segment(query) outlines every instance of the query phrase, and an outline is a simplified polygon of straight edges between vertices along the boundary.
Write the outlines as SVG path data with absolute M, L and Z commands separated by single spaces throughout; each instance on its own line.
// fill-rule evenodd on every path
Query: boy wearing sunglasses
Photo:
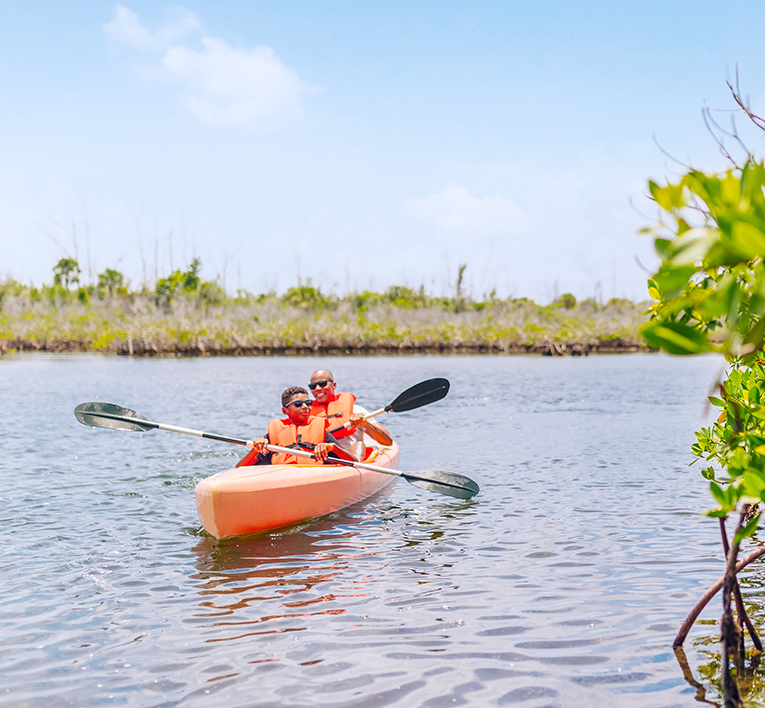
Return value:
M 354 452 L 342 449 L 333 435 L 328 432 L 332 419 L 311 416 L 311 403 L 307 391 L 301 387 L 294 386 L 286 389 L 281 395 L 282 411 L 287 418 L 269 421 L 267 436 L 253 440 L 253 448 L 236 466 L 272 464 L 295 464 L 306 465 L 331 463 L 330 452 L 347 460 L 362 461 Z M 266 451 L 267 444 L 313 452 L 315 460 L 279 452 Z
M 311 412 L 313 416 L 326 418 L 329 422 L 328 427 L 343 450 L 357 458 L 364 459 L 366 451 L 363 434 L 368 434 L 373 440 L 382 445 L 389 445 L 393 442 L 391 435 L 382 425 L 370 420 L 365 420 L 368 411 L 357 404 L 354 394 L 336 392 L 336 383 L 330 370 L 319 370 L 313 372 L 308 385 L 314 396 Z M 351 424 L 346 428 L 342 427 L 347 423 Z

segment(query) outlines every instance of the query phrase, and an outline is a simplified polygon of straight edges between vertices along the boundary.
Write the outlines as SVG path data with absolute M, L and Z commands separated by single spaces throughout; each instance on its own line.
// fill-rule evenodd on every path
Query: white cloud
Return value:
M 282 63 L 271 48 L 263 45 L 250 49 L 233 48 L 221 39 L 200 35 L 201 49 L 193 49 L 175 41 L 191 30 L 202 30 L 194 14 L 181 10 L 176 21 L 153 34 L 140 23 L 137 15 L 125 7 L 117 6 L 114 20 L 105 26 L 105 30 L 116 38 L 144 51 L 163 51 L 159 65 L 142 69 L 144 78 L 165 80 L 178 85 L 182 90 L 184 103 L 193 114 L 203 122 L 211 124 L 248 125 L 258 123 L 269 117 L 300 112 L 300 100 L 304 94 L 312 92 L 289 67 Z
M 115 9 L 115 18 L 104 27 L 105 31 L 116 38 L 142 50 L 162 50 L 188 32 L 192 30 L 200 29 L 200 25 L 194 14 L 181 8 L 176 9 L 177 18 L 157 32 L 153 34 L 140 24 L 137 14 L 119 4 Z
M 259 120 L 275 113 L 297 113 L 300 108 L 300 98 L 308 89 L 294 72 L 284 65 L 268 46 L 259 46 L 252 50 L 236 50 L 220 39 L 202 38 L 203 51 L 194 51 L 182 46 L 171 47 L 162 58 L 162 65 L 168 74 L 183 82 L 191 91 L 186 100 L 191 111 L 204 122 L 243 125 Z
M 469 236 L 519 235 L 527 230 L 528 220 L 524 212 L 513 201 L 497 196 L 480 198 L 473 195 L 464 187 L 452 186 L 428 197 L 411 199 L 404 204 L 405 211 L 411 216 L 431 222 L 443 232 Z

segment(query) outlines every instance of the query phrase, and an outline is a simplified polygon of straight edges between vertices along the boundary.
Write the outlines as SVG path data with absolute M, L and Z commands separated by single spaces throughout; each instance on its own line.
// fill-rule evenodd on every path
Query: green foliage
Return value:
M 383 297 L 378 293 L 368 291 L 364 291 L 353 296 L 353 301 L 357 310 L 362 311 L 366 311 L 371 306 L 378 305 L 383 301 Z
M 720 385 L 720 396 L 708 400 L 722 411 L 713 426 L 698 431 L 692 454 L 721 468 L 728 476 L 721 480 L 710 466 L 701 474 L 710 481 L 710 490 L 718 506 L 709 514 L 724 517 L 742 503 L 755 503 L 765 499 L 765 364 L 762 359 L 765 334 L 765 167 L 749 160 L 740 170 L 731 169 L 721 175 L 708 175 L 692 169 L 677 182 L 661 187 L 651 181 L 649 189 L 665 216 L 654 232 L 656 250 L 662 264 L 648 283 L 650 295 L 655 301 L 651 308 L 651 320 L 640 329 L 649 345 L 673 354 L 684 355 L 715 351 L 723 353 L 730 364 L 727 378 Z M 742 529 L 741 538 L 753 532 L 756 524 Z
M 157 281 L 155 288 L 155 296 L 158 305 L 162 304 L 169 305 L 176 294 L 180 292 L 189 293 L 194 293 L 198 290 L 200 283 L 199 272 L 201 268 L 201 260 L 194 257 L 187 271 L 176 270 L 168 276 Z
M 111 298 L 117 293 L 123 294 L 126 292 L 125 281 L 123 274 L 116 270 L 107 268 L 98 276 L 97 288 L 100 298 L 107 294 Z
M 427 305 L 429 299 L 424 290 L 424 286 L 417 291 L 405 286 L 390 286 L 383 295 L 382 300 L 389 303 L 395 307 L 406 309 L 413 309 Z
M 8 296 L 20 296 L 25 290 L 23 285 L 17 281 L 9 278 L 3 282 L 0 282 L 0 311 L 2 310 L 4 299 Z
M 630 300 L 623 298 L 619 298 L 613 297 L 606 303 L 605 308 L 608 309 L 616 310 L 619 312 L 624 312 L 631 309 L 635 306 Z M 584 305 L 584 302 L 580 304 Z
M 598 302 L 593 298 L 588 298 L 583 300 L 578 303 L 580 308 L 584 310 L 584 309 L 589 310 L 593 312 L 598 312 L 599 308 Z M 631 301 L 629 305 L 632 305 Z M 622 310 L 618 310 L 621 312 Z
M 312 286 L 310 280 L 306 284 L 295 286 L 287 290 L 283 296 L 282 301 L 285 305 L 309 309 L 313 309 L 325 307 L 329 304 L 329 299 L 322 294 L 319 288 Z
M 137 352 L 205 354 L 219 352 L 225 348 L 305 346 L 315 350 L 327 347 L 337 351 L 356 349 L 370 351 L 394 348 L 404 351 L 422 350 L 524 351 L 526 347 L 549 347 L 549 341 L 592 343 L 614 339 L 635 340 L 644 316 L 633 306 L 626 315 L 543 307 L 527 299 L 499 299 L 493 290 L 479 303 L 463 293 L 461 298 L 428 295 L 424 287 L 392 286 L 381 292 L 365 291 L 338 298 L 308 283 L 292 288 L 281 297 L 272 291 L 258 295 L 241 290 L 231 299 L 217 282 L 201 280 L 201 264 L 196 258 L 186 270 L 178 270 L 159 280 L 154 288 L 144 285 L 132 292 L 121 272 L 105 268 L 94 285 L 67 288 L 62 282 L 35 287 L 0 279 L 0 339 L 50 345 L 57 351 L 62 342 L 79 349 L 126 352 L 129 346 Z
M 219 305 L 224 304 L 227 298 L 225 290 L 216 282 L 212 281 L 202 281 L 199 286 L 198 290 L 200 298 L 208 305 Z
M 720 386 L 720 397 L 709 396 L 710 403 L 721 410 L 716 422 L 710 427 L 702 429 L 696 433 L 697 442 L 691 448 L 693 454 L 697 457 L 713 463 L 727 472 L 728 479 L 722 480 L 715 479 L 713 468 L 707 468 L 702 473 L 710 482 L 710 489 L 719 506 L 712 514 L 723 516 L 733 511 L 740 500 L 755 503 L 765 499 L 765 383 L 765 363 L 759 360 L 750 365 L 737 361 L 733 363 L 728 377 Z
M 653 345 L 663 347 L 664 342 L 674 342 L 674 352 L 691 354 L 715 350 L 749 362 L 762 350 L 765 337 L 765 266 L 762 259 L 765 254 L 765 166 L 749 160 L 741 170 L 729 170 L 723 175 L 709 175 L 692 170 L 677 183 L 661 187 L 651 182 L 650 190 L 657 202 L 665 211 L 665 219 L 655 231 L 655 248 L 662 261 L 661 267 L 649 282 L 649 293 L 656 302 L 652 309 L 652 321 L 645 326 L 644 334 Z
M 573 294 L 569 293 L 564 293 L 554 302 L 555 306 L 570 310 L 576 307 L 577 302 L 576 298 Z
M 61 285 L 63 280 L 63 287 L 68 290 L 70 283 L 74 284 L 79 282 L 79 275 L 81 271 L 77 261 L 71 258 L 61 258 L 53 269 L 54 277 L 54 284 Z

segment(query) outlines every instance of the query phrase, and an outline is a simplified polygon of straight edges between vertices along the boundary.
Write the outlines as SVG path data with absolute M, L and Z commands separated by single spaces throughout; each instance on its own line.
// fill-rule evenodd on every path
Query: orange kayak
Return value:
M 205 530 L 218 539 L 264 531 L 300 522 L 338 510 L 363 499 L 390 483 L 394 477 L 383 473 L 340 465 L 309 466 L 297 465 L 265 465 L 241 467 L 224 471 L 203 479 L 196 487 L 195 492 L 198 514 Z M 398 447 L 395 442 L 390 446 L 382 447 L 366 462 L 393 469 L 398 469 Z

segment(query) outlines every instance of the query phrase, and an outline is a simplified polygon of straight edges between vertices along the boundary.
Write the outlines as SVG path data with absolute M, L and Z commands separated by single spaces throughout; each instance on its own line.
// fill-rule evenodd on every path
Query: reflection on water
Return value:
M 695 689 L 695 698 L 699 702 L 721 707 L 724 703 L 722 688 L 719 631 L 715 629 L 716 623 L 709 621 L 706 626 L 711 630 L 711 635 L 700 637 L 694 641 L 694 648 L 700 658 L 698 669 L 699 680 L 696 679 L 683 649 L 679 648 L 675 650 L 676 657 L 686 682 Z M 753 649 L 740 665 L 732 664 L 732 672 L 739 677 L 739 688 L 741 697 L 747 706 L 760 706 L 765 704 L 765 675 L 761 668 L 761 654 Z
M 679 648 L 675 650 L 678 663 L 688 684 L 696 689 L 696 699 L 700 702 L 722 707 L 724 702 L 722 689 L 719 620 L 706 619 L 699 623 L 704 627 L 693 642 L 694 649 L 699 657 L 697 672 L 699 679 L 694 678 L 694 673 L 683 649 Z M 745 635 L 746 656 L 732 662 L 732 671 L 739 679 L 739 688 L 742 699 L 747 706 L 765 706 L 765 671 L 761 666 L 762 654 L 752 647 L 748 634 Z M 765 593 L 763 593 L 763 574 L 761 570 L 748 567 L 739 574 L 740 585 L 747 613 L 761 634 L 765 625 L 762 620 L 765 612 Z M 721 593 L 711 602 L 714 611 L 722 612 L 720 600 Z
M 368 528 L 408 516 L 408 511 L 386 501 L 382 502 L 373 521 L 368 516 L 369 507 L 386 493 L 382 492 L 363 503 L 310 522 L 274 533 L 222 540 L 205 537 L 193 548 L 198 557 L 197 573 L 191 577 L 197 582 L 202 611 L 195 616 L 211 619 L 209 626 L 223 628 L 240 627 L 242 632 L 215 638 L 208 641 L 236 641 L 242 638 L 307 629 L 309 619 L 322 615 L 347 615 L 349 603 L 359 603 L 373 594 L 376 578 L 382 570 L 378 535 Z M 443 539 L 449 534 L 442 529 L 459 516 L 469 516 L 475 512 L 475 502 L 467 501 L 444 509 L 442 514 L 434 513 L 407 529 L 390 550 L 396 552 L 395 545 L 409 549 Z M 426 578 L 433 573 L 415 568 L 411 571 Z M 343 579 L 350 571 L 355 576 L 350 587 Z M 358 575 L 361 566 L 369 566 L 365 575 Z M 291 625 L 288 629 L 281 627 L 285 620 Z M 242 619 L 243 610 L 248 618 Z
M 0 396 L 14 404 L 0 410 L 4 579 L 0 594 L 0 706 L 313 706 L 367 707 L 378 706 L 690 706 L 700 702 L 719 705 L 718 602 L 713 601 L 685 644 L 686 655 L 672 653 L 671 643 L 680 623 L 701 594 L 724 571 L 716 525 L 699 514 L 708 503 L 702 479 L 687 466 L 693 430 L 703 423 L 704 395 L 718 368 L 717 360 L 638 356 L 572 359 L 448 357 L 337 359 L 128 360 L 81 356 L 23 356 L 0 359 Z M 364 502 L 323 518 L 270 534 L 217 541 L 200 533 L 192 491 L 198 479 L 235 464 L 240 449 L 163 433 L 131 434 L 83 428 L 70 413 L 83 400 L 106 400 L 127 405 L 156 420 L 243 437 L 262 431 L 278 410 L 278 393 L 323 364 L 374 409 L 417 381 L 443 375 L 453 382 L 449 397 L 433 406 L 385 418 L 401 446 L 404 470 L 442 468 L 475 477 L 483 491 L 470 502 L 437 496 L 398 481 Z M 742 590 L 756 623 L 763 625 L 762 565 L 754 564 L 743 576 Z M 762 667 L 747 659 L 749 702 L 762 692 Z

